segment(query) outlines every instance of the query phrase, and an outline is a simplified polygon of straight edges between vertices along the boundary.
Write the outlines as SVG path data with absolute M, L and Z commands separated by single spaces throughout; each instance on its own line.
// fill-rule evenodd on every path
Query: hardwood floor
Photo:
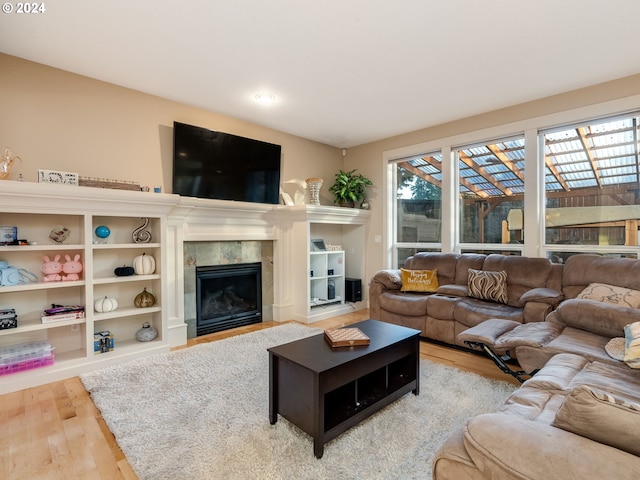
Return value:
M 10 480 L 75 480 L 95 479 L 100 480 L 133 479 L 137 478 L 78 377 L 68 379 L 0 396 L 0 478 Z M 423 341 L 421 345 L 421 357 L 493 378 L 509 381 L 518 384 L 516 380 L 501 372 L 488 358 Z M 262 323 L 191 339 L 184 348 L 200 343 L 209 342 L 239 334 L 280 325 L 277 321 Z M 324 329 L 344 326 L 369 317 L 368 310 L 362 310 L 353 313 L 317 322 L 311 325 Z

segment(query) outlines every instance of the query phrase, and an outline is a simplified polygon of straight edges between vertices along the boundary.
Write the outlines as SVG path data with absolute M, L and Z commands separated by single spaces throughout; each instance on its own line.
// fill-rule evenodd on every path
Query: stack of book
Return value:
M 85 318 L 85 309 L 84 305 L 72 305 L 68 306 L 56 305 L 52 305 L 52 308 L 46 309 L 41 317 L 42 323 L 51 323 L 59 321 L 80 319 Z

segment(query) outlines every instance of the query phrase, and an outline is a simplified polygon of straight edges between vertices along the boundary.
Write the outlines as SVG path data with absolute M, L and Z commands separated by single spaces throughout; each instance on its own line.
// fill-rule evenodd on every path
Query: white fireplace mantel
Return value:
M 276 321 L 295 319 L 304 321 L 308 297 L 299 289 L 306 279 L 300 265 L 307 265 L 309 248 L 310 224 L 324 224 L 362 226 L 368 224 L 371 212 L 358 209 L 315 205 L 299 205 L 293 206 L 260 204 L 178 197 L 177 205 L 170 212 L 168 222 L 170 246 L 176 253 L 169 265 L 169 271 L 175 291 L 175 299 L 184 298 L 184 265 L 183 250 L 184 242 L 269 240 L 274 242 L 274 295 L 273 316 Z M 172 345 L 179 345 L 186 342 L 186 325 L 184 321 L 184 304 L 176 301 L 169 319 L 170 340 Z M 359 243 L 361 254 L 365 244 L 364 233 Z

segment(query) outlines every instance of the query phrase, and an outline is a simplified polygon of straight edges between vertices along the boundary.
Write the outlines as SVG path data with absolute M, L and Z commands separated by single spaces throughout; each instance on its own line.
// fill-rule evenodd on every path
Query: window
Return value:
M 587 251 L 603 253 L 609 250 L 624 252 L 624 247 L 634 247 L 638 245 L 638 226 L 640 219 L 640 188 L 638 140 L 638 119 L 636 114 L 564 127 L 551 131 L 543 132 L 546 204 L 545 219 L 545 241 L 550 258 L 562 262 L 570 255 Z
M 519 137 L 460 148 L 457 152 L 459 189 L 459 243 L 464 246 L 466 244 L 495 244 L 498 250 L 505 244 L 521 244 L 524 239 L 523 221 L 524 195 L 524 137 Z
M 407 257 L 419 251 L 440 251 L 441 233 L 442 166 L 442 155 L 438 152 L 398 161 L 395 165 L 395 229 L 395 258 L 398 265 L 402 265 Z
M 539 117 L 504 126 L 504 135 L 496 134 L 497 128 L 457 135 L 416 146 L 416 156 L 407 156 L 407 147 L 400 149 L 397 157 L 388 151 L 390 181 L 388 226 L 391 237 L 389 256 L 391 265 L 402 265 L 407 257 L 421 251 L 496 253 L 547 257 L 559 263 L 575 253 L 593 253 L 623 257 L 637 258 L 640 250 L 640 111 L 613 115 L 603 107 L 587 108 L 579 116 L 593 119 L 576 123 L 571 118 L 576 112 L 566 112 L 564 124 L 542 130 Z M 549 120 L 558 123 L 558 116 L 554 114 Z

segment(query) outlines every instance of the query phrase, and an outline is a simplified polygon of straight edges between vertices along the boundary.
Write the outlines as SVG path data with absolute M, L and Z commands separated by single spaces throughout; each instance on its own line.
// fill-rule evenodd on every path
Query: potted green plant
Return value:
M 356 169 L 349 171 L 340 170 L 335 176 L 335 183 L 328 189 L 335 195 L 334 203 L 344 206 L 354 207 L 356 203 L 366 197 L 366 189 L 373 185 L 371 181 L 360 173 L 356 173 Z

